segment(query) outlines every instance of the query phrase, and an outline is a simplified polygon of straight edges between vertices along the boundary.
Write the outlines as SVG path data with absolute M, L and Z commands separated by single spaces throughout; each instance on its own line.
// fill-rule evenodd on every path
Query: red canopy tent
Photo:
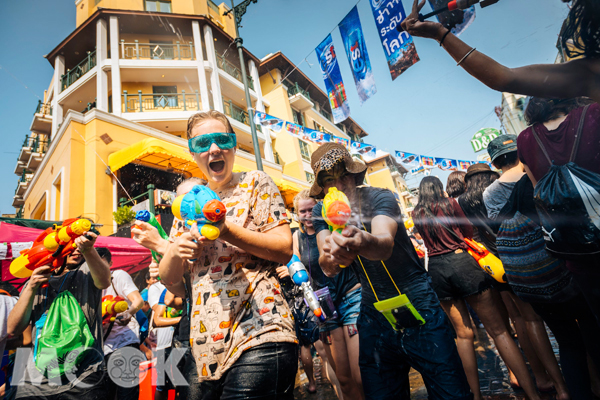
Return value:
M 112 254 L 112 258 L 113 264 L 111 269 L 122 269 L 132 274 L 146 268 L 150 264 L 151 258 L 151 254 L 149 250 L 138 244 L 134 240 L 129 238 L 111 237 L 99 236 L 94 247 L 105 247 L 109 249 Z M 11 243 L 24 242 L 33 242 L 44 230 L 14 225 L 4 222 L 0 222 L 0 243 L 8 243 L 7 255 L 7 259 L 1 261 L 2 273 L 2 281 L 7 281 L 19 287 L 25 283 L 28 279 L 19 279 L 10 274 L 9 267 L 12 260 L 11 255 L 12 251 L 11 247 Z

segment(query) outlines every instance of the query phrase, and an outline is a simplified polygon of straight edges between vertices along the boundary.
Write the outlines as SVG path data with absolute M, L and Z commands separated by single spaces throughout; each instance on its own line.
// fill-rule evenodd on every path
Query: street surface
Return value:
M 524 392 L 520 390 L 515 391 L 510 386 L 506 367 L 484 329 L 477 328 L 477 339 L 475 343 L 475 348 L 478 358 L 479 375 L 482 393 L 487 400 L 526 400 Z M 304 371 L 300 369 L 297 377 L 295 393 L 295 400 L 336 400 L 337 398 L 327 379 L 320 372 L 320 365 L 317 361 L 315 368 L 317 379 L 317 394 L 310 394 L 307 389 L 308 383 Z M 427 392 L 419 373 L 411 369 L 410 376 L 412 400 L 427 400 Z M 553 336 L 550 335 L 551 343 L 558 360 L 558 346 Z M 555 398 L 553 394 L 542 394 L 542 399 L 551 400 Z

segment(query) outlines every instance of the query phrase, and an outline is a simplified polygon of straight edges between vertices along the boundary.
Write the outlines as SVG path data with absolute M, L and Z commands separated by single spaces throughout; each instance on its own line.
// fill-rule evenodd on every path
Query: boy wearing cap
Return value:
M 330 232 L 322 217 L 322 203 L 317 204 L 312 211 L 320 255 L 319 262 L 326 275 L 334 276 L 341 271 L 341 264 L 351 268 L 361 281 L 363 292 L 360 315 L 358 320 L 360 349 L 359 360 L 365 395 L 368 399 L 410 398 L 408 375 L 411 366 L 420 372 L 425 382 L 430 399 L 473 399 L 453 338 L 437 297 L 430 286 L 427 275 L 406 233 L 397 201 L 389 190 L 369 187 L 358 187 L 364 180 L 366 165 L 353 160 L 346 148 L 337 143 L 326 143 L 313 153 L 311 162 L 316 178 L 310 193 L 312 197 L 322 198 L 332 186 L 345 193 L 351 203 L 352 221 L 341 234 Z M 393 329 L 391 322 L 375 308 L 374 303 L 398 297 L 402 294 L 406 295 L 424 322 L 422 326 L 409 323 L 405 326 L 398 322 Z
M 501 170 L 503 175 L 486 188 L 483 194 L 483 199 L 490 219 L 496 219 L 499 213 L 508 200 L 516 184 L 525 174 L 523 166 L 518 157 L 517 150 L 517 135 L 507 134 L 498 137 L 491 141 L 487 149 L 488 153 L 495 168 Z

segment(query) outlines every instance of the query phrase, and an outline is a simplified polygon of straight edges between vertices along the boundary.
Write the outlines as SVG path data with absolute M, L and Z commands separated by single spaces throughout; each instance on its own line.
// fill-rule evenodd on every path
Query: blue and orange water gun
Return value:
M 197 223 L 199 233 L 203 236 L 210 240 L 214 240 L 218 238 L 220 234 L 220 229 L 214 225 L 221 221 L 226 216 L 226 208 L 216 193 L 206 186 L 196 185 L 189 192 L 176 198 L 172 205 L 172 213 L 179 219 L 185 222 L 188 228 Z

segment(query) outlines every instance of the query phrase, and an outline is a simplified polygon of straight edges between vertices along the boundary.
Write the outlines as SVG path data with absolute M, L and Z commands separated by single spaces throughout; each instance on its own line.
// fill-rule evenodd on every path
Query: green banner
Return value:
M 475 153 L 487 149 L 487 147 L 491 141 L 501 135 L 502 133 L 498 130 L 494 128 L 483 128 L 477 131 L 471 140 L 471 144 Z

